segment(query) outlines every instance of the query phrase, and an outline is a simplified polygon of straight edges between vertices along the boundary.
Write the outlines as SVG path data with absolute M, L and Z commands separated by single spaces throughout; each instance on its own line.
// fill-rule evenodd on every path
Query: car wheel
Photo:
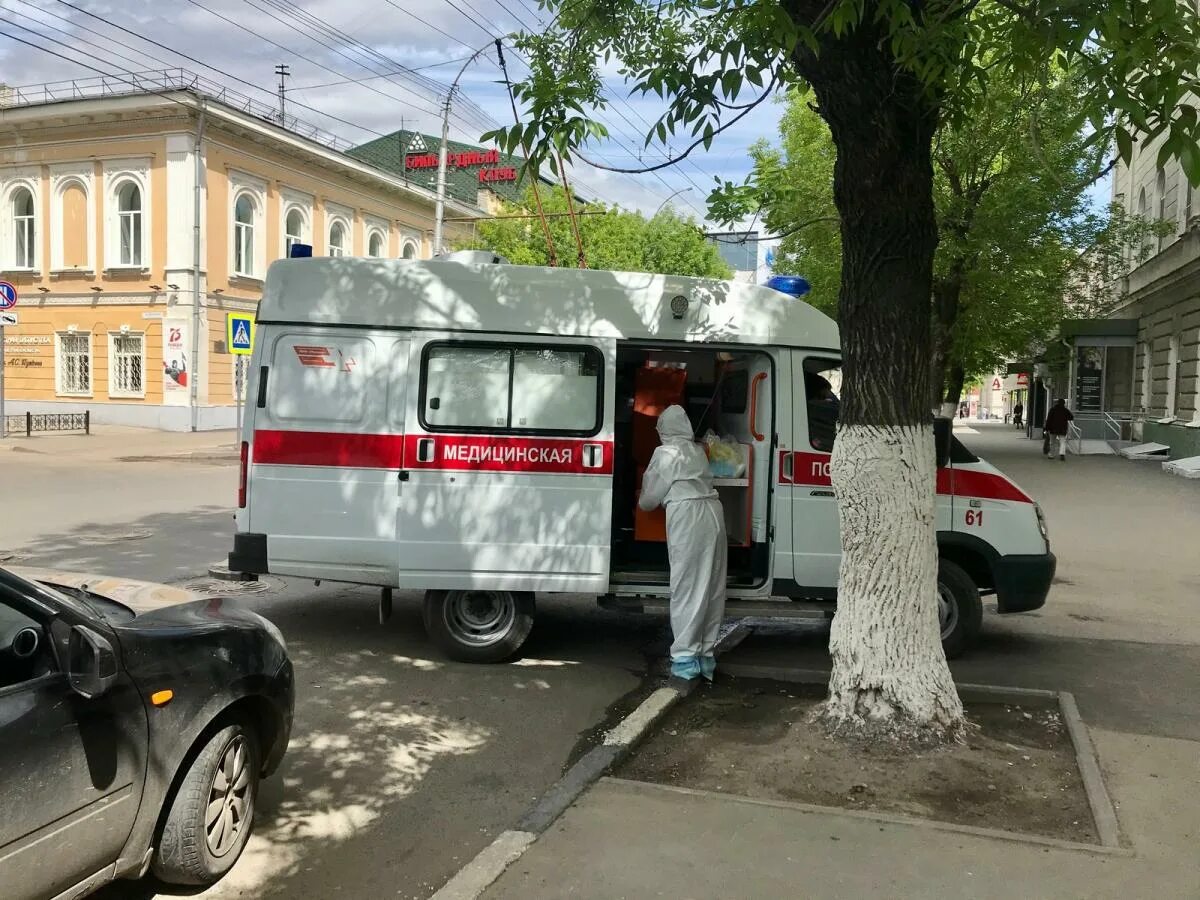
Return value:
M 493 663 L 505 661 L 516 655 L 531 632 L 535 609 L 534 597 L 531 593 L 495 591 L 435 591 L 427 591 L 424 606 L 424 621 L 428 635 L 446 655 L 457 661 L 479 663 Z
M 938 610 L 942 644 L 947 659 L 956 658 L 968 650 L 978 638 L 982 623 L 982 601 L 977 587 L 971 577 L 958 565 L 942 558 L 939 562 L 938 583 Z
M 237 861 L 250 835 L 261 766 L 260 752 L 256 734 L 242 723 L 235 723 L 222 728 L 210 737 L 191 761 L 172 798 L 152 865 L 152 872 L 162 881 L 173 884 L 206 885 L 215 882 L 228 872 Z

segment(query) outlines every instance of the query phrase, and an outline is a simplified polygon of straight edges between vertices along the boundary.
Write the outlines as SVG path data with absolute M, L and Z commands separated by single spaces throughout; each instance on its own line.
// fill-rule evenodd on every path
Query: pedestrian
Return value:
M 1013 408 L 1013 419 L 1015 427 L 1019 428 L 1022 427 L 1022 420 L 1024 408 L 1022 403 L 1018 401 Z
M 682 407 L 673 405 L 664 410 L 656 423 L 661 445 L 655 449 L 644 475 L 638 505 L 646 511 L 665 506 L 667 545 L 670 570 L 670 615 L 673 638 L 671 653 L 671 675 L 690 681 L 702 676 L 711 682 L 715 671 L 715 648 L 725 610 L 728 545 L 723 510 L 712 482 L 707 454 L 695 440 L 692 425 Z
M 1044 432 L 1047 439 L 1044 443 L 1044 450 L 1048 459 L 1053 459 L 1055 443 L 1057 444 L 1059 459 L 1064 462 L 1069 424 L 1075 418 L 1067 407 L 1065 399 L 1059 398 L 1047 414 L 1044 425 Z

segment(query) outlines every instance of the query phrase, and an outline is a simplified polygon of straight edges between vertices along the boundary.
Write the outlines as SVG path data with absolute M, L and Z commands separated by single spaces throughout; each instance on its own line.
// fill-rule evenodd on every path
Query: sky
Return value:
M 475 142 L 485 130 L 514 121 L 491 43 L 495 36 L 536 27 L 548 18 L 533 0 L 119 0 L 0 0 L 0 81 L 13 87 L 99 77 L 97 70 L 119 81 L 133 72 L 181 68 L 271 107 L 277 107 L 277 64 L 290 67 L 286 97 L 289 113 L 353 143 L 363 143 L 402 127 L 440 134 L 440 106 L 449 84 L 474 50 L 489 48 L 463 71 L 460 97 L 452 107 L 451 138 Z M 685 162 L 651 175 L 619 175 L 580 164 L 571 173 L 577 193 L 651 214 L 665 202 L 700 220 L 705 216 L 705 198 L 718 177 L 741 182 L 750 169 L 746 149 L 759 138 L 774 139 L 781 107 L 768 101 L 715 140 L 708 152 L 699 147 Z M 629 167 L 663 161 L 663 147 L 644 148 L 644 136 L 664 107 L 656 97 L 629 96 L 629 87 L 614 79 L 609 84 L 614 103 L 598 115 L 613 137 L 590 150 L 591 156 L 610 165 Z M 511 52 L 506 54 L 510 74 L 516 81 L 528 73 L 524 63 Z M 394 74 L 402 67 L 416 74 Z

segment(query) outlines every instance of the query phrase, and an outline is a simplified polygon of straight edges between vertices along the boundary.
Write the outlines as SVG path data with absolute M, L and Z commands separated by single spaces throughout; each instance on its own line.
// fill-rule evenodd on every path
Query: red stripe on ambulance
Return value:
M 259 430 L 255 432 L 251 456 L 253 464 L 326 467 L 402 469 L 438 471 L 477 471 L 555 474 L 612 475 L 614 448 L 611 441 L 489 436 L 368 434 L 274 430 Z
M 1003 475 L 972 469 L 952 467 L 937 469 L 936 490 L 938 494 L 1029 503 L 1034 502 Z M 780 485 L 817 486 L 831 486 L 829 454 L 797 451 L 792 453 L 792 479 L 780 476 Z M 785 462 L 788 451 L 781 451 L 780 473 L 786 470 Z
M 256 430 L 251 451 L 252 464 L 311 466 L 353 468 L 374 468 L 399 469 L 403 467 L 404 435 L 272 430 Z
M 513 437 L 447 435 L 408 435 L 406 439 L 406 457 L 410 470 L 482 471 L 557 474 L 612 475 L 614 449 L 612 441 Z

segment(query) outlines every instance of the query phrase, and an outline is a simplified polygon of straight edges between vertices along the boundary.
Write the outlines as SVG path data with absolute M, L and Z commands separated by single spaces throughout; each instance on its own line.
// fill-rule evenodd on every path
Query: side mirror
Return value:
M 84 698 L 95 699 L 108 691 L 116 680 L 118 672 L 115 652 L 110 642 L 98 633 L 85 626 L 74 626 L 70 633 L 68 647 L 68 672 L 71 688 Z
M 943 468 L 949 465 L 952 439 L 952 418 L 936 417 L 934 421 L 935 451 L 938 468 Z

